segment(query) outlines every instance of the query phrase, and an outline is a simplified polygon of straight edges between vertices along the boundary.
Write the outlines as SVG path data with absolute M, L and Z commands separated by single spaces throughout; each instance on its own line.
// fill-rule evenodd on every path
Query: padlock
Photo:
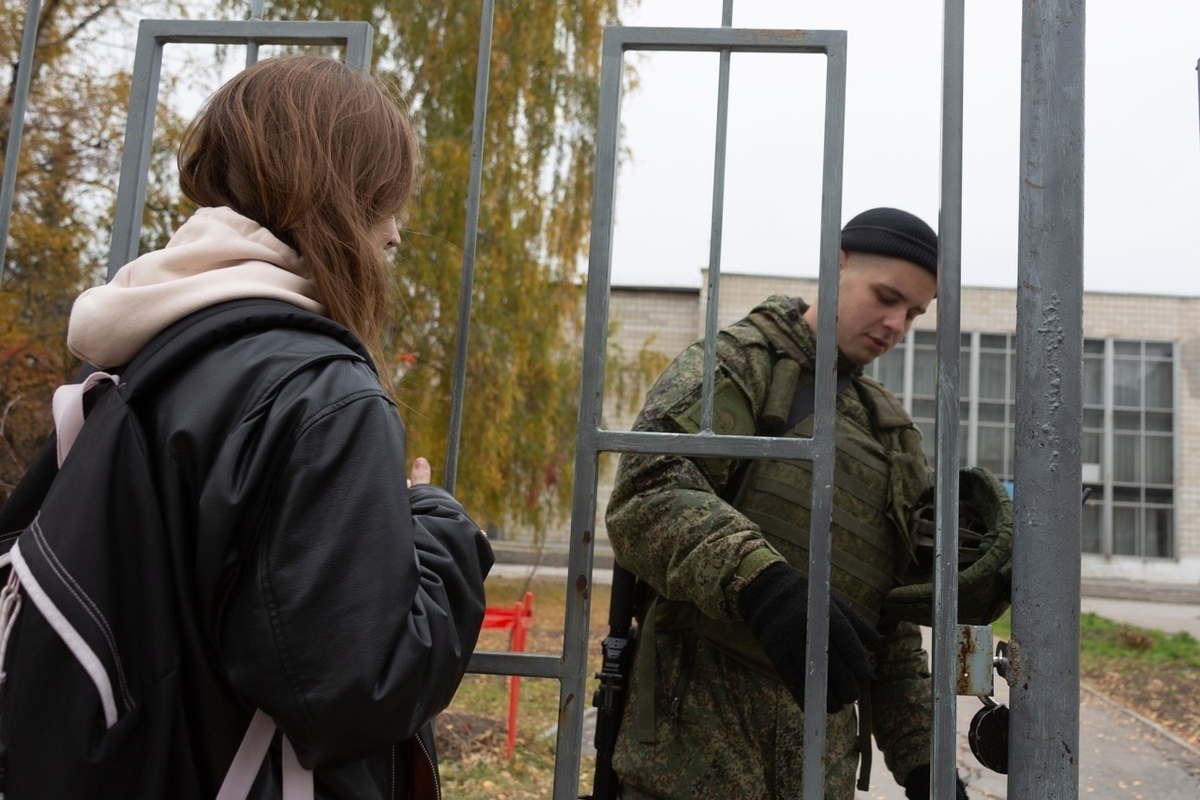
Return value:
M 981 696 L 984 707 L 977 712 L 970 724 L 968 734 L 968 743 L 973 753 L 983 766 L 1001 774 L 1007 774 L 1009 710 L 1005 705 L 997 703 L 989 697 Z M 993 666 L 1002 678 L 1007 678 L 1009 663 L 1009 650 L 1007 641 L 998 641 Z
M 984 705 L 971 720 L 968 733 L 968 742 L 972 752 L 983 766 L 1001 774 L 1007 774 L 1008 760 L 1008 742 L 1009 710 L 1005 705 L 996 703 L 989 698 L 985 698 Z

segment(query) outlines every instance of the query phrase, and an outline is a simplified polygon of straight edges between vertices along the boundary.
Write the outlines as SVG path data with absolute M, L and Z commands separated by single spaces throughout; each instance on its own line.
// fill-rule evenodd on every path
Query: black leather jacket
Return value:
M 185 656 L 184 695 L 197 770 L 212 783 L 198 788 L 200 796 L 214 797 L 256 707 L 268 712 L 288 737 L 305 767 L 315 770 L 317 798 L 440 798 L 430 720 L 451 701 L 475 645 L 484 612 L 483 580 L 494 559 L 485 537 L 451 495 L 436 486 L 406 487 L 405 434 L 396 408 L 384 393 L 358 341 L 301 330 L 277 329 L 228 339 L 189 365 L 139 411 L 159 462 L 164 502 L 176 539 L 174 567 L 181 604 Z M 251 798 L 279 798 L 279 747 L 271 747 L 271 767 L 261 770 Z

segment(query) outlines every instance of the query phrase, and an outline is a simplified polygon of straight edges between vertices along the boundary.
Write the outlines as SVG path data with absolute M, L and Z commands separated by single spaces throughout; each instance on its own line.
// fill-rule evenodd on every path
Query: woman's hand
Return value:
M 415 485 L 431 484 L 431 468 L 429 463 L 424 457 L 416 457 L 413 462 L 411 476 L 407 481 L 409 489 Z M 486 531 L 480 531 L 486 538 L 487 534 Z
M 423 457 L 418 457 L 413 461 L 411 476 L 406 482 L 410 489 L 413 485 L 428 484 L 431 482 L 431 468 L 429 462 Z

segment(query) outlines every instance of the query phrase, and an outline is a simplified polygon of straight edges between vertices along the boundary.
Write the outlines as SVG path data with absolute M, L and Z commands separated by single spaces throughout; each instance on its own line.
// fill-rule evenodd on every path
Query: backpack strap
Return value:
M 783 427 L 785 433 L 801 421 L 812 414 L 815 406 L 815 394 L 816 384 L 813 383 L 796 392 L 789 416 Z M 835 389 L 835 397 L 848 387 L 853 377 L 851 373 L 838 373 L 838 378 Z
M 216 800 L 246 800 L 267 754 L 277 728 L 273 719 L 259 708 L 252 719 L 231 765 L 219 790 Z M 289 740 L 282 735 L 282 800 L 314 800 L 313 772 L 302 767 Z
M 809 358 L 782 328 L 772 316 L 763 312 L 755 311 L 748 314 L 748 319 L 774 347 L 776 351 L 784 353 L 793 360 L 803 365 L 809 363 Z M 799 313 L 800 309 L 799 300 L 794 298 L 793 303 Z
M 60 468 L 81 430 L 85 419 L 84 395 L 92 388 L 105 380 L 119 386 L 119 375 L 98 371 L 89 374 L 82 383 L 72 383 L 58 387 L 53 394 L 52 403 L 52 413 L 55 425 L 55 432 L 57 463 Z

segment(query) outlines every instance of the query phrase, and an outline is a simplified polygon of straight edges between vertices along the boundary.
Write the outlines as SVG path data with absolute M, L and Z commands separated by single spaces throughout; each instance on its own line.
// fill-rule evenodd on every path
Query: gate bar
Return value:
M 24 121 L 32 75 L 40 13 L 40 0 L 29 0 L 24 27 L 21 52 L 19 58 L 12 116 L 10 120 L 3 178 L 0 188 L 0 282 L 2 282 L 19 161 L 20 146 L 23 133 Z
M 814 422 L 811 443 L 813 448 L 808 579 L 806 657 L 810 669 L 805 686 L 805 709 L 822 709 L 827 701 L 829 622 L 831 600 L 832 524 L 836 423 L 837 331 L 841 238 L 847 62 L 846 31 L 827 32 L 837 44 L 825 49 L 826 69 L 820 249 L 817 309 Z M 805 713 L 804 718 L 802 795 L 805 800 L 819 800 L 824 797 L 827 716 L 820 713 Z M 814 644 L 820 643 L 821 658 L 814 658 Z
M 1083 237 L 1085 0 L 1028 0 L 1024 3 L 1022 41 L 1022 88 L 1017 316 L 1016 455 L 1015 465 L 1012 636 L 1008 677 L 1011 703 L 1008 795 L 1026 800 L 1078 798 L 1079 770 L 1079 628 L 1081 568 L 1081 454 Z
M 477 67 L 477 75 L 471 156 L 460 290 L 459 314 L 453 377 L 445 472 L 443 485 L 448 492 L 455 492 L 464 399 L 467 352 L 476 253 L 487 102 L 495 0 L 484 0 L 483 5 Z
M 558 656 L 510 652 L 476 650 L 471 656 L 467 671 L 472 673 L 560 679 L 562 675 L 562 662 Z
M 710 246 L 705 331 L 716 330 L 718 317 L 720 272 L 723 236 L 723 218 L 725 186 L 731 50 L 723 48 L 720 52 L 712 202 L 710 230 Z M 712 432 L 713 414 L 713 390 L 715 378 L 715 337 L 705 336 L 703 360 L 700 428 L 704 434 Z M 723 0 L 722 28 L 731 28 L 733 0 Z
M 624 51 L 610 26 L 603 33 L 588 274 L 586 292 L 578 422 L 570 536 L 568 555 L 568 580 L 575 579 L 567 588 L 563 653 L 564 675 L 560 685 L 559 722 L 556 746 L 553 798 L 563 800 L 578 796 L 582 734 L 583 705 L 586 701 L 587 653 L 589 646 L 590 596 L 593 568 L 599 452 L 598 433 L 601 429 L 611 277 L 611 269 Z
M 939 224 L 937 330 L 937 403 L 935 437 L 937 479 L 935 484 L 936 520 L 936 555 L 932 668 L 932 725 L 931 762 L 932 796 L 939 799 L 956 796 L 956 763 L 958 560 L 959 450 L 961 315 L 962 169 L 964 26 L 964 0 L 945 0 L 943 36 L 941 158 L 941 204 Z
M 246 58 L 245 63 L 246 67 L 250 67 L 257 62 L 259 54 L 259 42 L 256 40 L 247 41 L 246 48 Z M 264 0 L 251 0 L 251 6 L 250 19 L 255 20 L 262 20 L 264 16 Z

